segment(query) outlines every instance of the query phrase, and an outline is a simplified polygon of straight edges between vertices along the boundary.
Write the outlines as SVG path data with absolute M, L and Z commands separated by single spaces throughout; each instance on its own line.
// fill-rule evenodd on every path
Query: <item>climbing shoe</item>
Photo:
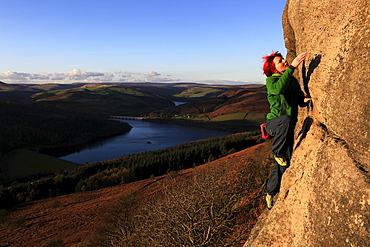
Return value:
M 270 211 L 271 207 L 272 209 L 273 203 L 272 197 L 267 195 L 266 197 L 267 207 Z
M 274 156 L 274 158 L 279 165 L 282 166 L 287 166 L 288 163 L 287 162 L 284 158 L 281 158 Z

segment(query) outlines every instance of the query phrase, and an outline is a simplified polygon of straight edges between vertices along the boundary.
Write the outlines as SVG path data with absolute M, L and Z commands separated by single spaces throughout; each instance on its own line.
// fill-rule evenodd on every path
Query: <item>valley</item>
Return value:
M 236 241 L 244 241 L 248 233 L 244 232 L 238 237 L 234 236 L 243 224 L 251 226 L 263 209 L 258 196 L 266 176 L 266 166 L 270 166 L 267 149 L 270 144 L 263 142 L 259 135 L 258 128 L 268 110 L 264 85 L 226 86 L 217 86 L 187 83 L 162 84 L 158 83 L 87 84 L 79 83 L 68 85 L 15 85 L 0 83 L 0 122 L 2 142 L 0 146 L 1 181 L 0 190 L 1 203 L 0 230 L 3 237 L 1 245 L 16 243 L 20 238 L 28 244 L 39 244 L 65 246 L 78 246 L 106 240 L 90 238 L 113 213 L 104 211 L 120 202 L 122 196 L 128 196 L 136 202 L 141 200 L 142 192 L 149 193 L 154 203 L 163 203 L 157 198 L 163 198 L 163 181 L 177 184 L 179 179 L 189 186 L 193 186 L 191 181 L 202 173 L 201 171 L 216 164 L 223 169 L 229 169 L 226 174 L 219 177 L 220 172 L 216 171 L 215 178 L 229 181 L 237 166 L 241 174 L 249 174 L 244 169 L 254 169 L 253 173 L 259 173 L 250 180 L 250 184 L 246 185 L 247 180 L 235 177 L 235 191 L 229 187 L 218 195 L 230 190 L 235 194 L 232 198 L 240 198 L 226 211 L 235 216 L 235 224 L 228 230 L 220 230 L 220 236 L 226 234 Z M 118 135 L 129 131 L 133 127 L 126 123 L 109 120 L 110 116 L 138 116 L 145 121 L 198 127 L 233 132 L 237 134 L 216 138 L 211 138 L 163 150 L 158 150 L 146 153 L 123 156 L 115 159 L 83 165 L 61 162 L 57 159 L 47 158 L 36 152 L 41 148 L 68 146 L 85 143 Z M 134 213 L 141 217 L 141 210 L 152 210 L 139 203 L 134 208 L 141 209 Z M 235 214 L 235 207 L 248 207 L 243 212 Z M 244 197 L 256 198 L 245 203 Z M 212 188 L 215 184 L 206 184 L 204 188 Z M 174 101 L 186 103 L 175 106 Z M 107 194 L 108 198 L 95 200 Z M 41 227 L 44 234 L 36 233 Z M 96 223 L 87 225 L 86 221 Z M 64 232 L 61 237 L 57 232 Z M 70 200 L 80 202 L 73 204 Z M 69 205 L 71 211 L 66 211 Z M 101 217 L 107 213 L 107 218 Z M 105 232 L 98 235 L 105 236 Z
M 226 172 L 222 172 L 229 179 L 235 179 L 233 174 L 243 168 L 252 169 L 253 173 L 241 173 L 246 182 L 249 176 L 253 175 L 254 180 L 249 182 L 254 186 L 250 188 L 244 188 L 239 196 L 240 202 L 235 204 L 234 212 L 238 217 L 238 224 L 234 227 L 235 233 L 244 228 L 247 230 L 240 239 L 240 247 L 245 242 L 250 230 L 265 207 L 263 198 L 259 197 L 269 169 L 269 164 L 266 160 L 272 143 L 264 143 L 227 156 L 196 168 L 191 168 L 162 176 L 93 191 L 82 192 L 30 202 L 9 211 L 2 210 L 0 217 L 0 233 L 2 237 L 0 241 L 0 246 L 44 246 L 53 246 L 50 244 L 60 244 L 55 246 L 97 246 L 93 236 L 103 236 L 99 229 L 109 222 L 108 215 L 117 208 L 119 201 L 130 196 L 134 196 L 136 202 L 144 202 L 150 197 L 159 193 L 167 184 L 182 183 L 192 179 L 195 175 L 211 173 L 212 169 L 227 168 Z

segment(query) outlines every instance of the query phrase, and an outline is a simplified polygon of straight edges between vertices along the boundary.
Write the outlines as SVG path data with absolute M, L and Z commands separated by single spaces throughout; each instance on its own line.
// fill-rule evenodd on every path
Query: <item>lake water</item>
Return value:
M 102 161 L 115 158 L 126 155 L 148 151 L 151 151 L 174 146 L 187 142 L 213 137 L 233 134 L 230 132 L 225 132 L 200 128 L 186 126 L 161 124 L 137 120 L 116 120 L 129 123 L 133 128 L 128 133 L 96 143 L 87 145 L 83 147 L 78 151 L 58 158 L 81 164 L 88 162 Z

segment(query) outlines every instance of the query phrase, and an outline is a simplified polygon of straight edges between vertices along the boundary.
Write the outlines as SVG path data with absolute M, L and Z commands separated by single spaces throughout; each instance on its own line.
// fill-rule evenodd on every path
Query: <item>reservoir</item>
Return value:
M 97 161 L 102 161 L 115 158 L 126 155 L 148 151 L 151 151 L 174 146 L 179 145 L 183 143 L 207 138 L 232 134 L 234 132 L 226 132 L 201 128 L 180 125 L 160 124 L 137 120 L 116 120 L 129 123 L 133 128 L 128 132 L 122 135 L 111 138 L 95 143 L 82 146 L 67 155 L 61 156 L 55 155 L 61 159 L 81 164 L 89 163 Z

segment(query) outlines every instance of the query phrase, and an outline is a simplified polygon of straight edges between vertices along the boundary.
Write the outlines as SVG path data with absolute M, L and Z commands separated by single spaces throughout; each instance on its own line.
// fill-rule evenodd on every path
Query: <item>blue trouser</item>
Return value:
M 269 195 L 273 196 L 279 192 L 282 176 L 286 169 L 289 167 L 293 149 L 294 139 L 294 130 L 296 121 L 295 118 L 289 115 L 285 115 L 272 119 L 268 119 L 266 122 L 266 129 L 270 135 L 274 136 L 274 141 L 272 147 L 272 154 L 277 157 L 283 158 L 287 161 L 288 165 L 286 166 L 280 166 L 275 160 L 273 169 L 269 179 L 267 183 L 266 191 Z

